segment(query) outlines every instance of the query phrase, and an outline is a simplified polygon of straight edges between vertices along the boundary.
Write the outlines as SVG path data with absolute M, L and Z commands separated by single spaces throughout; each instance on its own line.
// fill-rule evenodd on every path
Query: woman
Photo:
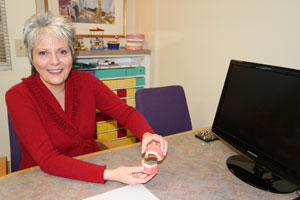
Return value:
M 147 175 L 142 172 L 144 167 L 121 167 L 114 169 L 106 169 L 106 166 L 100 166 L 72 158 L 72 157 L 101 150 L 93 138 L 96 129 L 95 114 L 96 108 L 109 115 L 131 130 L 142 142 L 142 154 L 149 143 L 158 143 L 165 155 L 167 151 L 167 142 L 160 136 L 155 134 L 140 113 L 120 100 L 117 96 L 96 77 L 88 73 L 72 69 L 72 64 L 74 53 L 75 30 L 66 18 L 48 13 L 34 15 L 25 22 L 23 33 L 24 41 L 32 67 L 32 75 L 22 79 L 22 82 L 12 87 L 6 94 L 6 101 L 11 120 L 18 136 L 22 152 L 22 158 L 20 169 L 31 167 L 37 165 L 45 172 L 53 175 L 86 181 L 103 183 L 107 180 L 117 181 L 128 184 L 146 183 L 155 175 Z

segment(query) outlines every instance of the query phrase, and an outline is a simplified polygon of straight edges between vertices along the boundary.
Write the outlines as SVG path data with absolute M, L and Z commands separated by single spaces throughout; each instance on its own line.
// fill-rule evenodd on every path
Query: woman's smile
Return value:
M 52 74 L 55 75 L 61 74 L 60 73 L 64 70 L 62 69 L 48 69 L 47 71 Z

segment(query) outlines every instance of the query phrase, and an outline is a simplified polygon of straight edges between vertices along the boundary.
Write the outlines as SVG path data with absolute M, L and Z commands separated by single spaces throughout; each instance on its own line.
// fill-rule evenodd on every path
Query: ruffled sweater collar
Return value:
M 72 138 L 75 139 L 79 146 L 83 146 L 90 145 L 90 142 L 80 136 L 77 132 L 76 123 L 78 116 L 78 107 L 79 105 L 77 92 L 78 88 L 78 70 L 72 70 L 65 84 L 65 110 L 64 112 L 57 100 L 51 92 L 42 81 L 39 74 L 32 75 L 27 78 L 22 79 L 24 83 L 38 104 L 41 110 L 49 114 L 50 117 L 58 128 L 59 129 Z

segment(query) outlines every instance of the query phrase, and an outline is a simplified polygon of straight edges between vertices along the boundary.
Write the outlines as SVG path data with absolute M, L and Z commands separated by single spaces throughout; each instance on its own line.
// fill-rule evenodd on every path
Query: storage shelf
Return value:
M 135 98 L 134 94 L 136 90 L 126 90 L 128 89 L 137 89 L 149 87 L 150 67 L 150 50 L 128 50 L 124 49 L 116 50 L 112 50 L 104 49 L 106 50 L 101 50 L 79 51 L 75 52 L 75 61 L 78 65 L 82 64 L 83 66 L 88 65 L 93 68 L 83 68 L 78 70 L 84 71 L 88 71 L 97 77 L 112 90 L 117 95 L 130 106 L 135 107 Z M 132 135 L 123 136 L 120 132 L 126 131 L 126 127 L 119 125 L 119 122 L 113 122 L 117 120 L 110 117 L 101 116 L 97 116 L 99 120 L 96 124 L 97 128 L 96 134 L 104 138 L 116 138 L 116 131 L 118 131 L 117 138 L 110 140 L 118 145 L 124 145 L 136 142 L 136 137 Z M 97 110 L 94 114 L 102 112 Z M 106 65 L 107 61 L 112 65 Z M 125 90 L 127 91 L 116 91 L 118 90 Z

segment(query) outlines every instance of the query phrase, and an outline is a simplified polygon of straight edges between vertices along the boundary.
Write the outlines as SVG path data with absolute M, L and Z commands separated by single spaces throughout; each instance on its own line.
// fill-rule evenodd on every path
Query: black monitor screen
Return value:
M 213 131 L 219 136 L 250 158 L 267 168 L 279 176 L 300 185 L 300 71 L 254 63 L 235 61 L 231 61 L 216 115 L 213 126 Z

